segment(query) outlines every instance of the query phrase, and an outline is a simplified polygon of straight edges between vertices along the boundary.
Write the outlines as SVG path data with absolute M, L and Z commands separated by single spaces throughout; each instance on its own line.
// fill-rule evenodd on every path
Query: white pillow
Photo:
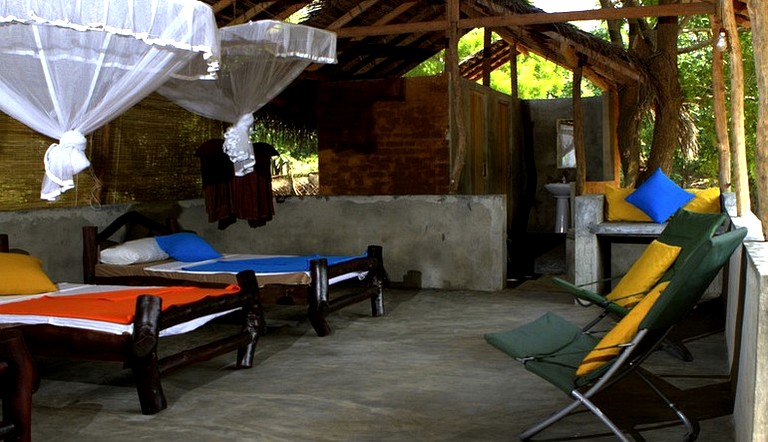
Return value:
M 147 262 L 158 261 L 169 258 L 169 255 L 160 248 L 155 238 L 144 238 L 136 240 L 128 241 L 122 244 L 104 249 L 100 253 L 100 261 L 105 264 L 124 265 Z

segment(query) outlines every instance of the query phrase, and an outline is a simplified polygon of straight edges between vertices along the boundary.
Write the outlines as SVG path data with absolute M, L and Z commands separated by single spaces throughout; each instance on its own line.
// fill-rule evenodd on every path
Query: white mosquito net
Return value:
M 51 145 L 44 157 L 45 173 L 40 198 L 54 200 L 63 192 L 73 187 L 73 177 L 90 165 L 85 153 L 85 135 L 108 122 L 154 91 L 174 73 L 189 78 L 211 78 L 218 67 L 218 33 L 212 8 L 202 2 L 186 0 L 0 0 L 0 110 L 39 132 L 60 141 Z M 192 59 L 200 59 L 200 65 L 189 65 Z M 201 70 L 195 73 L 192 66 L 200 66 Z
M 221 69 L 215 81 L 186 81 L 173 78 L 157 91 L 189 111 L 209 118 L 233 124 L 225 133 L 224 149 L 234 164 L 235 174 L 240 177 L 251 172 L 255 162 L 253 148 L 250 141 L 250 131 L 254 120 L 252 114 L 265 105 L 288 86 L 311 63 L 336 63 L 336 33 L 305 26 L 270 20 L 262 20 L 220 29 L 221 49 Z

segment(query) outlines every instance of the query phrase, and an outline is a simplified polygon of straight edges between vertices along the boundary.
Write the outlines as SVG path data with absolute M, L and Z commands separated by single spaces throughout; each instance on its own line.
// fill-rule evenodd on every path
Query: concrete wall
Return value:
M 768 440 L 768 242 L 745 242 L 745 258 L 738 261 L 745 264 L 743 271 L 734 273 L 743 284 L 731 284 L 729 287 L 726 331 L 729 354 L 734 363 L 732 373 L 735 378 L 734 426 L 736 433 L 736 440 L 740 442 L 759 442 Z
M 251 228 L 242 220 L 224 230 L 218 230 L 216 224 L 208 223 L 203 200 L 194 200 L 140 207 L 141 211 L 161 220 L 168 214 L 177 215 L 183 229 L 196 231 L 219 250 L 227 252 L 279 254 L 359 254 L 370 244 L 381 244 L 384 249 L 385 266 L 392 281 L 429 288 L 464 289 L 491 291 L 503 289 L 506 277 L 506 198 L 501 195 L 469 196 L 425 196 L 291 197 L 276 205 L 276 216 L 265 227 Z M 10 234 L 11 247 L 23 248 L 44 261 L 47 272 L 55 281 L 82 281 L 81 248 L 81 226 L 90 224 L 103 227 L 130 208 L 126 205 L 115 205 L 96 210 L 89 208 L 57 209 L 22 212 L 0 212 L 0 232 Z

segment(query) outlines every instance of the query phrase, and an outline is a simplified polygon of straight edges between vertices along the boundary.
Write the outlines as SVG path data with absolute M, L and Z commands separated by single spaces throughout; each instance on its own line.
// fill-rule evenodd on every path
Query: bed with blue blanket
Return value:
M 83 226 L 83 256 L 84 282 L 91 284 L 150 285 L 181 285 L 186 284 L 218 286 L 233 283 L 238 272 L 252 269 L 256 274 L 263 304 L 307 305 L 309 319 L 318 336 L 329 335 L 332 330 L 326 318 L 328 314 L 351 304 L 370 300 L 373 316 L 383 316 L 383 287 L 386 279 L 380 246 L 370 245 L 361 253 L 344 256 L 308 255 L 281 256 L 248 254 L 221 254 L 214 250 L 208 250 L 205 241 L 190 232 L 182 232 L 173 219 L 160 224 L 134 210 L 119 217 L 108 226 L 100 230 L 95 226 Z M 140 231 L 142 236 L 128 235 L 130 231 Z

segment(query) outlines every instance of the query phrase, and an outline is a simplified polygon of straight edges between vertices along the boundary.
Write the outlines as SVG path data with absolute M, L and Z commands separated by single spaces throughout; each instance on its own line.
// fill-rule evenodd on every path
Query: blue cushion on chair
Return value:
M 654 222 L 663 223 L 680 208 L 694 198 L 694 195 L 686 191 L 679 186 L 667 177 L 659 167 L 642 185 L 641 185 L 631 194 L 625 199 L 648 215 Z
M 201 261 L 222 257 L 219 253 L 202 238 L 195 234 L 190 232 L 182 232 L 169 235 L 154 237 L 161 249 L 175 260 L 185 262 L 192 262 Z

